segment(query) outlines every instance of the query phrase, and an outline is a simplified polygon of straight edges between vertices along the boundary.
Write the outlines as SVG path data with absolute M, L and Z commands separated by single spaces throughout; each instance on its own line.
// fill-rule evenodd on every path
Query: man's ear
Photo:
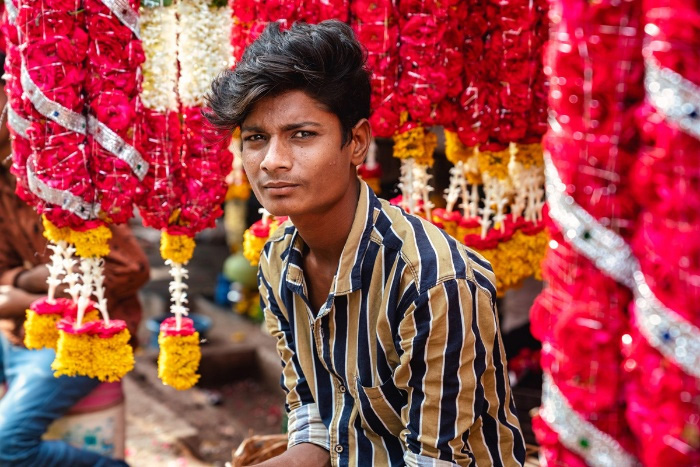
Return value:
M 368 152 L 372 137 L 371 132 L 371 128 L 368 120 L 363 118 L 352 128 L 352 138 L 350 142 L 350 146 L 352 151 L 351 158 L 351 163 L 355 166 L 359 166 L 364 160 Z

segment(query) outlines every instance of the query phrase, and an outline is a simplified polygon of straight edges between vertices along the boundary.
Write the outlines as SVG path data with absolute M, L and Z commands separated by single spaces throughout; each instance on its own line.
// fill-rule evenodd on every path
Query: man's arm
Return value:
M 296 354 L 296 345 L 289 321 L 279 306 L 275 294 L 266 277 L 267 264 L 262 258 L 258 278 L 261 304 L 269 333 L 277 339 L 277 350 L 282 362 L 281 385 L 286 394 L 286 405 L 289 416 L 288 429 L 288 450 L 285 456 L 271 460 L 278 463 L 263 464 L 267 466 L 282 465 L 298 465 L 289 463 L 292 457 L 301 461 L 306 461 L 306 455 L 313 455 L 304 465 L 321 466 L 330 464 L 330 440 L 328 430 L 322 422 L 320 414 Z
M 0 319 L 16 319 L 24 316 L 26 310 L 33 301 L 41 297 L 42 296 L 29 293 L 21 289 L 6 285 L 0 285 Z
M 255 467 L 321 467 L 330 466 L 330 458 L 328 450 L 314 444 L 308 443 L 301 443 L 291 447 L 282 454 L 266 461 L 255 465 Z
M 524 457 L 524 446 L 513 404 L 507 377 L 505 357 L 499 335 L 495 304 L 489 295 L 472 282 L 465 279 L 452 279 L 444 282 L 421 294 L 407 310 L 399 326 L 400 348 L 400 363 L 395 372 L 395 385 L 408 393 L 408 409 L 402 411 L 402 420 L 405 427 L 400 436 L 406 448 L 404 459 L 408 466 L 463 465 L 482 465 L 500 464 L 508 466 L 521 465 L 520 454 Z M 473 430 L 481 430 L 484 436 L 468 436 Z

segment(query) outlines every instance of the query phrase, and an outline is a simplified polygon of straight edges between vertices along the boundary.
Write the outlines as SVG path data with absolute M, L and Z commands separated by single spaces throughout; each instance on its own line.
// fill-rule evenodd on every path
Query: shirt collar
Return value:
M 360 193 L 351 229 L 342 252 L 330 296 L 345 295 L 361 288 L 361 268 L 362 260 L 369 244 L 372 231 L 374 227 L 375 216 L 374 211 L 381 204 L 376 196 L 364 181 L 360 181 Z M 285 278 L 287 286 L 290 290 L 303 296 L 303 275 L 302 262 L 303 240 L 295 229 L 286 254 L 286 274 Z

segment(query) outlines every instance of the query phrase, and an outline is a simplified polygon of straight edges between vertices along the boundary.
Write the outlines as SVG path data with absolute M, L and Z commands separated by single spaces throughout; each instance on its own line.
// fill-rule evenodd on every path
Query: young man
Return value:
M 34 210 L 15 195 L 15 179 L 10 173 L 10 139 L 6 124 L 0 126 L 0 386 L 7 384 L 7 391 L 0 400 L 0 466 L 52 466 L 91 467 L 126 466 L 125 462 L 73 447 L 62 441 L 42 441 L 42 437 L 52 422 L 65 414 L 78 402 L 100 384 L 98 380 L 85 377 L 54 377 L 51 365 L 56 354 L 52 349 L 28 350 L 23 345 L 23 324 L 28 306 L 34 301 L 47 293 L 48 262 L 50 254 L 40 218 Z M 130 331 L 134 337 L 142 312 L 136 291 L 148 280 L 149 272 L 147 258 L 126 226 L 113 226 L 112 230 L 111 253 L 105 258 L 106 292 L 111 316 L 126 321 Z M 0 108 L 7 102 L 4 85 L 0 80 Z M 0 70 L 4 62 L 3 56 L 0 60 Z
M 282 381 L 289 413 L 289 451 L 263 465 L 379 465 L 523 465 L 525 450 L 509 386 L 495 308 L 494 274 L 487 262 L 436 227 L 377 198 L 355 171 L 366 155 L 371 138 L 369 116 L 370 86 L 362 49 L 348 25 L 332 20 L 315 25 L 297 24 L 283 33 L 274 23 L 251 45 L 234 71 L 225 72 L 212 84 L 210 121 L 224 129 L 241 128 L 243 165 L 257 198 L 274 215 L 288 215 L 291 222 L 283 224 L 266 244 L 260 261 L 259 286 L 268 329 L 275 336 L 283 365 Z

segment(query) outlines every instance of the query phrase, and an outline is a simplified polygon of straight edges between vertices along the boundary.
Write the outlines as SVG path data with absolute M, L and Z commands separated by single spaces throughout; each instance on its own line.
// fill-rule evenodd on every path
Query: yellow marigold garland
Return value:
M 77 255 L 84 258 L 91 257 L 106 257 L 109 253 L 109 241 L 112 236 L 110 229 L 104 225 L 99 226 L 83 231 L 70 230 L 70 242 L 75 245 Z
M 518 144 L 515 145 L 516 149 L 513 154 L 515 161 L 521 163 L 525 169 L 533 166 L 538 167 L 544 167 L 544 160 L 542 147 L 540 143 L 524 144 Z
M 267 241 L 268 237 L 258 237 L 251 233 L 250 229 L 247 229 L 243 235 L 243 256 L 249 261 L 251 265 L 256 266 L 259 264 L 259 258 L 264 246 Z
M 232 184 L 228 186 L 227 192 L 225 198 L 226 201 L 233 200 L 247 200 L 250 196 L 251 188 L 248 183 L 242 183 L 240 184 Z
M 509 288 L 518 287 L 524 279 L 532 276 L 541 281 L 541 269 L 540 265 L 544 257 L 548 240 L 547 232 L 543 230 L 533 235 L 528 235 L 517 231 L 509 241 L 499 242 L 495 249 L 476 250 L 491 263 L 496 277 L 497 294 L 501 298 Z
M 54 224 L 44 215 L 42 215 L 42 222 L 44 229 L 43 236 L 53 243 L 57 243 L 60 241 L 70 241 L 71 231 L 69 228 L 59 228 Z
M 243 254 L 253 267 L 259 265 L 259 258 L 265 244 L 269 238 L 279 226 L 285 218 L 273 219 L 264 223 L 263 219 L 258 221 L 245 231 L 243 235 Z
M 37 349 L 48 348 L 55 349 L 59 334 L 56 325 L 63 315 L 54 313 L 48 314 L 39 314 L 27 308 L 26 313 L 26 319 L 24 323 L 25 334 L 24 339 L 25 346 L 29 349 Z
M 511 157 L 511 152 L 510 148 L 506 148 L 506 149 L 498 151 L 479 150 L 477 157 L 478 165 L 479 169 L 483 175 L 487 175 L 502 180 L 506 180 L 509 176 L 508 167 Z
M 56 377 L 63 375 L 71 376 L 82 375 L 98 379 L 104 382 L 113 382 L 118 381 L 134 367 L 134 360 L 133 351 L 128 342 L 131 336 L 126 327 L 108 338 L 94 334 L 67 332 L 63 329 L 59 329 L 56 357 L 52 364 L 52 368 Z
M 163 231 L 161 238 L 160 249 L 161 257 L 167 260 L 182 264 L 186 264 L 191 258 L 196 244 L 194 239 L 187 235 L 173 235 Z
M 468 147 L 462 143 L 456 132 L 446 130 L 444 131 L 445 137 L 445 156 L 454 166 L 459 162 L 465 162 L 476 154 L 473 147 Z
M 199 333 L 195 331 L 193 334 L 185 336 L 179 335 L 166 336 L 161 330 L 158 339 L 160 350 L 158 360 L 158 376 L 164 383 L 178 390 L 185 390 L 190 388 L 196 384 L 201 377 L 197 373 L 201 358 L 201 351 L 199 345 Z
M 59 331 L 57 327 L 58 322 L 64 315 L 57 313 L 40 314 L 30 309 L 26 309 L 26 319 L 24 323 L 25 334 L 24 339 L 24 344 L 27 348 L 36 350 L 44 348 L 56 349 L 59 336 Z M 84 316 L 84 322 L 89 322 L 99 320 L 99 314 L 96 310 L 92 309 Z

